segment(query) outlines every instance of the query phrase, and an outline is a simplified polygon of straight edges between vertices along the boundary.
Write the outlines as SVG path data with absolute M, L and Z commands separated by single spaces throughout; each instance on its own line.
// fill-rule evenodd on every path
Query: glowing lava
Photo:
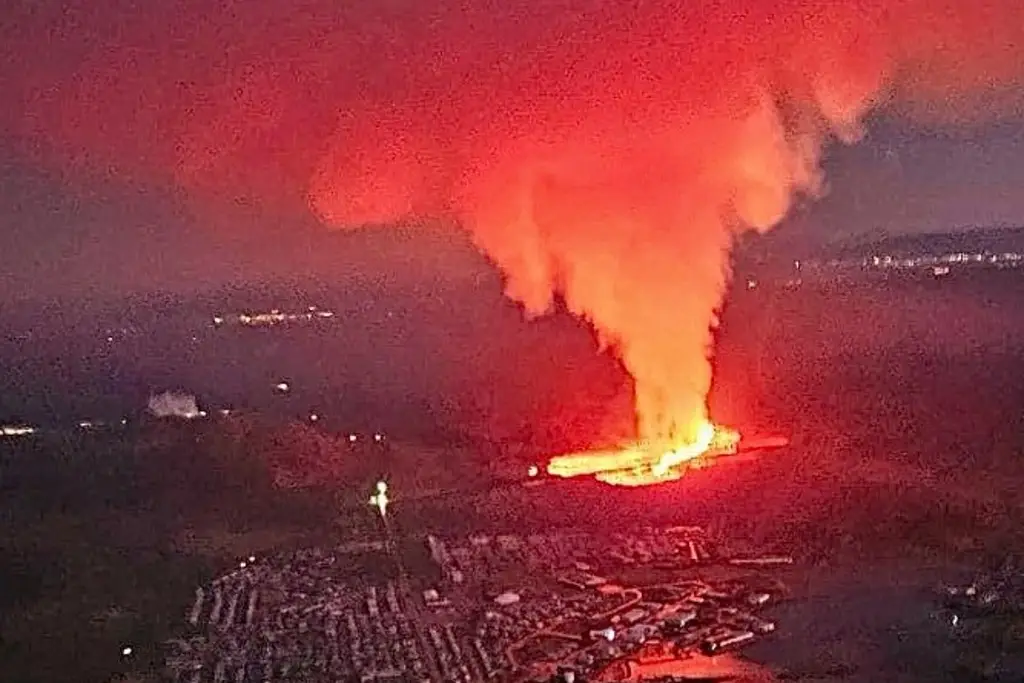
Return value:
M 663 483 L 679 479 L 687 469 L 702 466 L 715 457 L 736 452 L 741 437 L 737 431 L 716 425 L 704 418 L 695 430 L 696 440 L 672 446 L 661 443 L 641 443 L 614 450 L 584 452 L 558 456 L 552 459 L 547 468 L 549 474 L 561 477 L 592 476 L 599 481 L 610 484 L 625 486 L 642 486 Z

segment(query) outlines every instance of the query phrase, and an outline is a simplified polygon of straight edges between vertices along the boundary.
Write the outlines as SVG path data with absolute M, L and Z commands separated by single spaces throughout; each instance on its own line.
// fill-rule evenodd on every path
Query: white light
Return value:
M 204 410 L 200 410 L 198 413 L 199 417 L 205 417 L 207 416 L 207 412 Z
M 376 442 L 380 442 L 383 440 L 383 436 L 379 433 L 375 433 L 374 435 L 374 439 Z
M 290 389 L 290 385 L 286 382 L 279 382 L 274 387 L 277 391 L 284 392 L 288 392 Z
M 316 414 L 314 413 L 309 416 L 309 420 L 313 422 L 316 422 L 319 418 L 320 417 Z
M 6 425 L 1 427 L 0 428 L 0 433 L 6 436 L 19 436 L 36 433 L 37 429 L 33 427 L 21 425 Z
M 356 434 L 349 434 L 348 439 L 349 441 L 353 443 L 357 441 L 357 437 L 358 438 Z
M 385 481 L 378 481 L 375 487 L 376 493 L 369 498 L 369 503 L 377 508 L 382 517 L 386 517 L 387 513 L 387 508 L 390 501 L 387 492 L 388 487 Z
M 953 627 L 957 626 L 959 622 L 959 618 L 958 615 L 954 614 L 951 621 Z
M 535 465 L 530 465 L 528 469 L 528 477 L 534 477 L 538 476 L 539 472 L 539 468 Z
M 239 565 L 240 568 L 245 568 L 247 565 L 248 564 L 244 561 L 241 561 Z
M 256 559 L 255 556 L 250 555 L 248 559 L 249 562 L 255 562 Z
M 122 648 L 121 652 L 122 656 L 126 657 L 131 655 L 133 651 L 133 648 L 129 646 L 126 646 Z

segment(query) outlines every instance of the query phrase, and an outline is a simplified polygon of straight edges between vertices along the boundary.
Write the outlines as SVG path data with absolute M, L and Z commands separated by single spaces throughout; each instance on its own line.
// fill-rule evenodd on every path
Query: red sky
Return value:
M 274 256 L 291 269 L 310 268 L 319 229 L 306 210 L 306 197 L 317 170 L 347 163 L 379 168 L 381 150 L 397 140 L 429 160 L 430 172 L 417 168 L 418 196 L 401 198 L 407 208 L 447 209 L 446 191 L 468 160 L 485 158 L 512 134 L 561 135 L 586 116 L 604 131 L 628 119 L 645 128 L 662 120 L 699 115 L 712 100 L 729 107 L 747 83 L 769 82 L 783 101 L 800 100 L 809 81 L 828 84 L 820 102 L 838 107 L 891 77 L 903 95 L 890 109 L 914 116 L 869 135 L 863 152 L 835 152 L 831 196 L 801 220 L 824 230 L 853 231 L 865 226 L 902 230 L 945 229 L 962 223 L 1024 222 L 1024 202 L 1014 190 L 1024 178 L 1020 140 L 1005 127 L 984 128 L 961 140 L 937 139 L 916 121 L 977 120 L 1019 112 L 1013 92 L 1024 43 L 1022 11 L 1009 0 L 899 0 L 747 2 L 628 3 L 594 0 L 337 3 L 326 0 L 241 2 L 90 0 L 12 0 L 0 25 L 0 129 L 6 158 L 0 207 L 0 228 L 10 237 L 0 265 L 6 272 L 2 297 L 16 290 L 125 289 L 252 277 L 275 271 Z M 392 174 L 372 174 L 385 193 Z M 468 258 L 458 268 L 479 267 Z

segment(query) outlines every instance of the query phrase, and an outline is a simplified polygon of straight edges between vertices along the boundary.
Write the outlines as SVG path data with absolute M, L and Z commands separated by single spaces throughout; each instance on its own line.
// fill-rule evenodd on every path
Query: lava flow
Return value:
M 739 432 L 713 423 L 704 419 L 695 431 L 698 438 L 691 442 L 673 446 L 651 443 L 641 443 L 613 450 L 583 452 L 563 455 L 553 458 L 547 468 L 549 474 L 561 477 L 592 476 L 599 481 L 610 484 L 624 486 L 644 486 L 678 480 L 687 469 L 702 466 L 717 456 L 736 453 L 740 440 Z

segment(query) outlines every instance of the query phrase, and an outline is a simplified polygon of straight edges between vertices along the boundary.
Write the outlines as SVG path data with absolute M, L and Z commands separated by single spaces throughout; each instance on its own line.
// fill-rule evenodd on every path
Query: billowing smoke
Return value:
M 854 143 L 861 135 L 863 116 L 900 88 L 920 94 L 939 86 L 940 97 L 995 89 L 1013 74 L 1001 70 L 1018 48 L 1024 11 L 967 3 L 698 2 L 694 3 L 576 3 L 541 19 L 549 25 L 534 41 L 471 60 L 445 88 L 442 79 L 387 110 L 347 111 L 334 148 L 312 188 L 313 207 L 329 224 L 344 226 L 409 219 L 426 213 L 451 212 L 507 276 L 507 293 L 535 315 L 546 311 L 557 293 L 620 354 L 635 383 L 638 435 L 645 440 L 694 441 L 706 417 L 706 399 L 711 383 L 711 334 L 729 277 L 729 250 L 738 233 L 775 227 L 799 197 L 814 197 L 820 189 L 819 159 L 831 139 Z M 458 61 L 459 47 L 445 44 L 437 59 Z
M 232 193 L 267 195 L 295 190 L 298 177 L 314 211 L 332 226 L 351 227 L 438 215 L 460 223 L 507 276 L 507 292 L 534 314 L 545 312 L 558 293 L 621 354 L 636 383 L 637 430 L 644 438 L 690 439 L 703 414 L 710 381 L 710 336 L 729 276 L 729 248 L 739 233 L 775 227 L 795 202 L 820 192 L 819 159 L 831 141 L 855 142 L 868 113 L 879 105 L 935 123 L 1020 112 L 1017 84 L 1024 58 L 1024 13 L 1017 0 L 706 0 L 634 2 L 607 0 L 339 3 L 311 0 L 297 12 L 289 2 L 230 3 L 230 11 L 181 0 L 159 17 L 145 9 L 136 31 L 122 14 L 107 29 L 120 50 L 97 38 L 71 80 L 53 84 L 34 45 L 64 34 L 51 30 L 10 35 L 28 57 L 5 61 L 32 75 L 32 88 L 9 89 L 27 108 L 14 128 L 73 150 L 75 159 L 115 154 L 121 163 L 171 164 L 175 177 L 193 188 L 230 183 Z M 69 35 L 84 35 L 78 16 Z
M 153 395 L 148 399 L 147 408 L 150 413 L 159 418 L 171 418 L 192 419 L 202 416 L 195 396 L 188 394 L 168 391 L 163 393 Z

